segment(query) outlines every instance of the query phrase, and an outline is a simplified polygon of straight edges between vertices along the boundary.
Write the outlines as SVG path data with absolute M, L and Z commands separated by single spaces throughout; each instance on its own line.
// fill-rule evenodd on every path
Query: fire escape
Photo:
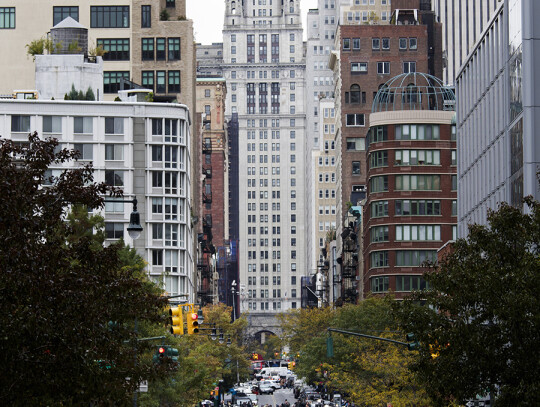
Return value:
M 198 283 L 197 295 L 201 306 L 214 302 L 214 267 L 213 256 L 216 252 L 214 245 L 212 243 L 212 216 L 211 212 L 212 194 L 212 186 L 211 182 L 212 174 L 212 168 L 210 163 L 204 163 L 202 168 L 204 177 L 202 192 L 203 209 L 202 224 L 202 233 L 198 233 L 198 241 L 200 249 L 197 261 Z M 202 146 L 202 155 L 211 154 L 212 150 L 211 138 L 204 138 Z M 206 124 L 206 120 L 202 124 Z
M 357 303 L 359 294 L 358 291 L 358 280 L 361 275 L 359 268 L 360 239 L 361 235 L 360 227 L 361 223 L 360 221 L 361 211 L 359 206 L 353 206 L 348 212 L 345 222 L 346 226 L 341 234 L 343 248 L 342 256 L 336 260 L 341 266 L 342 301 L 346 303 Z

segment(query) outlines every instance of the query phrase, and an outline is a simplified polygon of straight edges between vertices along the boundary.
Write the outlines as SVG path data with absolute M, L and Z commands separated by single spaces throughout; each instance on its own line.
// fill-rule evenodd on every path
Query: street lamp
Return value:
M 137 204 L 138 202 L 136 196 L 131 200 L 127 200 L 109 199 L 105 198 L 103 202 L 112 202 L 133 203 L 133 210 L 130 215 L 130 222 L 127 228 L 128 233 L 131 239 L 135 240 L 139 238 L 143 228 L 140 223 L 140 216 L 137 210 Z
M 231 284 L 232 301 L 233 307 L 233 323 L 236 319 L 236 309 L 235 300 L 236 288 L 237 284 L 235 280 L 233 280 Z

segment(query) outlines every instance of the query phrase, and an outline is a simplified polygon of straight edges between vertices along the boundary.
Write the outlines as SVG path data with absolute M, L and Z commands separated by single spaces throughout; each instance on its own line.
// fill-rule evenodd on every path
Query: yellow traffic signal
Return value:
M 174 307 L 169 309 L 169 322 L 171 325 L 170 330 L 171 334 L 178 335 L 184 335 L 184 325 L 182 307 Z
M 199 328 L 198 315 L 196 312 L 192 312 L 187 314 L 187 328 L 188 334 L 198 334 L 199 332 Z

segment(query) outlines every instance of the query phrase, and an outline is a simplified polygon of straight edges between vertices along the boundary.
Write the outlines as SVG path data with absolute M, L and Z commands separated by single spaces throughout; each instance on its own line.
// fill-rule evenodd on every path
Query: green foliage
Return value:
M 532 357 L 540 347 L 540 278 L 539 244 L 540 240 L 540 204 L 527 197 L 528 213 L 503 203 L 498 210 L 489 212 L 487 225 L 470 225 L 467 239 L 458 239 L 451 252 L 437 266 L 432 266 L 425 276 L 431 290 L 417 293 L 399 307 L 396 303 L 396 311 L 404 328 L 415 333 L 421 344 L 421 357 L 415 367 L 429 385 L 429 391 L 436 402 L 442 406 L 450 397 L 461 403 L 480 394 L 485 394 L 498 388 L 500 393 L 494 405 L 540 405 L 540 365 L 537 357 Z M 434 359 L 430 357 L 429 344 L 439 348 L 439 356 Z M 428 306 L 421 307 L 417 305 L 419 299 Z
M 178 16 L 177 20 L 178 19 L 180 21 L 185 21 L 187 20 L 186 16 L 181 15 L 183 16 Z
M 300 377 L 305 377 L 309 382 L 325 384 L 330 389 L 349 394 L 350 401 L 358 405 L 385 405 L 390 402 L 393 406 L 426 406 L 430 403 L 422 386 L 408 368 L 414 356 L 405 346 L 337 333 L 332 333 L 334 348 L 334 356 L 328 359 L 326 351 L 327 328 L 330 327 L 398 340 L 402 338 L 391 312 L 392 299 L 370 298 L 357 305 L 349 305 L 333 310 L 329 308 L 292 311 L 284 315 L 282 326 L 286 340 L 291 348 L 291 354 L 299 354 L 295 370 Z
M 26 44 L 27 54 L 33 56 L 35 60 L 35 55 L 43 55 L 47 51 L 50 55 L 56 49 L 60 47 L 61 49 L 61 44 L 57 44 L 55 48 L 55 47 L 51 39 L 43 37 L 32 41 L 28 44 Z
M 204 322 L 201 326 L 201 333 L 197 335 L 187 335 L 175 337 L 169 334 L 166 343 L 172 345 L 180 350 L 178 369 L 171 376 L 154 380 L 149 383 L 149 392 L 140 395 L 139 405 L 147 407 L 154 406 L 191 407 L 202 400 L 208 398 L 216 383 L 222 378 L 225 389 L 229 387 L 236 381 L 237 373 L 237 361 L 239 375 L 242 381 L 248 379 L 249 355 L 241 345 L 240 340 L 248 322 L 243 318 L 237 319 L 234 323 L 230 322 L 232 309 L 222 304 L 210 305 L 203 308 Z M 214 324 L 218 330 L 223 329 L 225 338 L 230 336 L 233 343 L 229 346 L 212 340 L 208 337 L 209 331 Z
M 88 52 L 89 56 L 99 56 L 103 57 L 108 51 L 104 49 L 102 45 L 100 44 L 101 45 L 94 46 L 90 48 Z
M 77 91 L 75 88 L 74 84 L 72 84 L 72 87 L 69 93 L 64 95 L 64 100 L 95 100 L 95 95 L 93 91 L 90 86 L 87 90 L 86 93 L 81 90 Z
M 145 97 L 145 101 L 150 103 L 154 101 L 154 94 L 153 92 L 149 92 Z
M 82 52 L 82 49 L 79 45 L 77 40 L 75 40 L 68 44 L 68 52 L 74 54 L 76 54 Z
M 42 187 L 48 167 L 71 161 L 77 157 L 78 152 L 67 150 L 55 151 L 59 142 L 54 139 L 41 140 L 36 133 L 29 136 L 29 144 L 22 146 L 0 138 L 0 264 L 1 269 L 0 290 L 2 297 L 0 304 L 0 399 L 3 405 L 17 406 L 40 405 L 108 405 L 112 399 L 120 406 L 129 402 L 136 384 L 142 379 L 162 377 L 168 372 L 156 368 L 149 357 L 151 344 L 147 342 L 136 342 L 135 319 L 142 325 L 155 326 L 163 320 L 164 300 L 157 289 L 143 273 L 144 262 L 121 244 L 103 247 L 102 218 L 88 215 L 84 208 L 100 208 L 103 204 L 103 196 L 109 192 L 118 195 L 118 191 L 110 190 L 104 183 L 93 183 L 93 169 L 89 165 L 72 167 L 49 179 L 52 185 Z
M 170 15 L 167 9 L 162 9 L 160 13 L 160 20 L 163 21 L 168 21 L 170 17 Z

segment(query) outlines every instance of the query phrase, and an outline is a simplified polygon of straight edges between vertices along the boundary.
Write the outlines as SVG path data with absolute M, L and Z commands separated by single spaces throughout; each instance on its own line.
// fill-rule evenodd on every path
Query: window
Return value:
M 427 285 L 425 281 L 421 276 L 407 275 L 400 276 L 396 276 L 396 291 L 405 291 L 422 290 L 427 288 Z
M 118 198 L 108 198 L 114 202 L 105 202 L 105 212 L 114 213 L 123 213 L 124 211 L 124 203 Z
M 457 216 L 457 202 L 456 200 L 452 200 L 451 207 L 452 207 L 451 212 L 452 216 Z
M 91 20 L 90 24 L 91 28 L 129 28 L 130 24 L 129 19 L 129 6 L 91 6 Z
M 156 74 L 156 93 L 166 93 L 166 71 L 157 71 Z
M 165 60 L 166 58 L 166 43 L 165 38 L 156 38 L 156 60 Z
M 364 151 L 365 149 L 365 139 L 363 138 L 347 138 L 346 140 L 347 146 L 347 150 L 350 151 Z
M 370 142 L 373 143 L 385 141 L 387 141 L 387 127 L 385 126 L 375 126 L 377 127 L 372 127 L 370 130 Z
M 407 165 L 440 165 L 440 150 L 395 150 L 395 165 Z
M 74 133 L 77 134 L 92 134 L 93 132 L 93 118 L 91 117 L 74 117 Z
M 69 16 L 73 18 L 75 21 L 79 21 L 79 7 L 75 6 L 54 6 L 53 9 L 53 27 L 59 23 Z
M 376 252 L 371 252 L 370 255 L 370 266 L 371 268 L 384 267 L 388 267 L 388 251 L 380 251 Z
M 389 50 L 390 48 L 390 39 L 388 38 L 382 38 L 382 49 L 385 50 Z
M 105 118 L 105 134 L 124 134 L 124 118 L 114 117 L 109 117 Z
M 441 225 L 436 225 L 422 224 L 420 225 L 396 225 L 396 232 L 395 241 L 441 241 Z
M 153 249 L 152 252 L 152 265 L 155 266 L 159 266 L 163 265 L 163 251 L 159 249 Z
M 123 156 L 124 146 L 120 144 L 107 144 L 105 147 L 105 160 L 118 161 L 119 161 L 123 160 Z
M 158 171 L 152 171 L 152 187 L 155 188 L 161 188 L 163 185 L 163 179 L 162 172 Z
M 386 175 L 382 176 L 376 176 L 371 178 L 369 182 L 369 185 L 370 193 L 372 193 L 388 191 L 388 177 L 389 176 Z
M 154 90 L 154 71 L 142 71 L 142 86 L 149 89 Z
M 14 115 L 12 116 L 11 117 L 11 131 L 14 132 L 30 132 L 30 116 Z
M 417 267 L 421 266 L 426 261 L 432 262 L 436 262 L 437 258 L 437 250 L 398 250 L 395 252 L 396 256 L 396 266 L 401 267 Z
M 151 26 L 151 6 L 149 5 L 142 5 L 141 8 L 141 27 L 144 28 L 150 28 Z
M 353 38 L 352 41 L 353 49 L 355 50 L 359 50 L 360 48 L 360 38 Z
M 168 38 L 168 60 L 179 60 L 181 59 L 180 48 L 180 38 Z
M 383 277 L 375 277 L 371 278 L 371 291 L 374 292 L 387 292 L 389 288 L 389 279 L 388 275 Z
M 451 189 L 454 190 L 452 191 L 457 190 L 457 175 L 451 175 L 451 186 L 452 184 Z
M 80 155 L 79 156 L 79 160 L 92 160 L 93 158 L 93 145 L 91 144 L 74 144 L 74 149 L 78 151 Z
M 372 50 L 379 50 L 380 48 L 380 39 L 378 38 L 372 38 Z
M 346 125 L 347 127 L 354 126 L 364 126 L 365 124 L 364 118 L 364 114 L 360 114 L 356 113 L 358 114 L 347 114 L 346 117 Z
M 344 38 L 343 41 L 343 50 L 349 50 L 351 49 L 350 38 Z
M 377 227 L 372 227 L 370 230 L 370 239 L 371 243 L 384 242 L 389 241 L 389 227 L 387 226 L 375 226 Z
M 395 200 L 395 216 L 426 216 L 441 215 L 441 204 L 440 200 Z
M 110 186 L 116 186 L 114 187 L 123 186 L 124 184 L 124 171 L 112 170 L 106 170 L 105 173 L 105 183 Z
M 62 132 L 62 117 L 60 116 L 43 116 L 43 131 L 44 133 L 48 133 L 61 134 Z
M 15 7 L 0 7 L 0 29 L 14 29 L 15 27 Z
M 439 125 L 397 125 L 395 128 L 395 140 L 440 140 Z
M 409 49 L 414 50 L 418 49 L 417 48 L 417 38 L 409 38 Z
M 425 190 L 440 190 L 440 175 L 423 175 L 395 175 L 395 190 L 398 191 Z
M 416 62 L 403 62 L 403 73 L 411 73 L 416 72 Z
M 353 161 L 352 164 L 352 175 L 360 175 L 361 173 L 360 162 L 358 161 Z
M 370 168 L 374 168 L 386 166 L 388 165 L 388 152 L 386 151 L 374 151 L 374 152 L 370 154 Z
M 390 72 L 390 63 L 388 62 L 377 62 L 377 73 L 380 74 L 389 74 Z
M 154 39 L 152 38 L 142 38 L 142 59 L 143 61 L 148 60 L 154 60 Z
M 179 93 L 180 91 L 180 71 L 176 70 L 177 71 L 168 71 L 168 92 L 171 93 Z
M 106 238 L 109 239 L 122 239 L 124 235 L 124 225 L 123 223 L 113 222 L 106 222 L 105 225 Z
M 402 50 L 406 50 L 407 48 L 407 38 L 399 38 L 399 49 Z
M 104 93 L 117 93 L 120 89 L 120 80 L 121 78 L 129 80 L 129 71 L 104 71 L 103 75 L 104 77 Z
M 375 201 L 370 204 L 371 208 L 371 217 L 383 217 L 388 216 L 388 201 Z
M 108 61 L 128 61 L 130 58 L 130 44 L 129 39 L 97 39 L 97 45 L 102 47 L 106 52 L 103 56 L 103 60 Z
M 351 63 L 351 72 L 356 72 L 367 73 L 368 69 L 368 63 L 366 62 L 355 62 Z

